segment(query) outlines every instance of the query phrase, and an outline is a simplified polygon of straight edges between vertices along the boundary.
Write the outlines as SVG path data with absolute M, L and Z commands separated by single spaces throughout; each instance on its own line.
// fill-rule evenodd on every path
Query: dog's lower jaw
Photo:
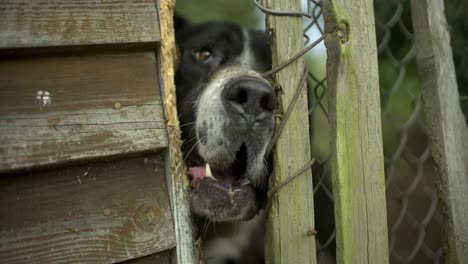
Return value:
M 272 135 L 274 126 L 274 111 L 265 111 L 261 119 L 251 123 L 236 112 L 229 109 L 222 95 L 223 87 L 227 86 L 234 80 L 241 78 L 254 79 L 261 83 L 267 83 L 257 73 L 237 67 L 232 67 L 220 71 L 207 85 L 196 104 L 196 117 L 195 132 L 198 143 L 194 150 L 203 161 L 219 172 L 215 177 L 221 180 L 226 180 L 224 175 L 240 170 L 234 166 L 243 166 L 242 172 L 237 175 L 229 175 L 240 181 L 244 176 L 251 184 L 247 186 L 227 186 L 228 191 L 219 189 L 216 182 L 209 179 L 197 182 L 192 191 L 192 208 L 197 215 L 205 217 L 213 221 L 233 221 L 250 219 L 262 208 L 258 198 L 266 191 L 268 176 L 268 171 L 264 156 Z M 246 153 L 242 155 L 243 162 L 239 162 L 239 153 L 242 149 Z M 196 164 L 196 166 L 204 166 L 204 164 Z
M 192 194 L 192 206 L 194 213 L 213 222 L 247 221 L 253 218 L 258 213 L 259 209 L 257 202 L 255 200 L 255 195 L 253 191 L 249 191 L 238 194 L 247 198 L 234 198 L 233 201 L 228 198 L 219 198 L 209 199 L 202 194 L 193 189 Z M 215 206 L 218 204 L 223 203 L 219 206 Z M 243 200 L 241 202 L 235 200 Z
M 190 167 L 188 173 L 192 183 L 192 209 L 194 213 L 211 221 L 218 222 L 249 220 L 258 212 L 260 207 L 258 193 L 253 187 L 245 174 L 245 169 L 240 171 L 216 172 L 219 174 L 235 173 L 237 172 L 242 174 L 241 178 L 229 177 L 226 179 L 216 179 L 211 170 L 209 164 L 206 164 L 206 167 Z

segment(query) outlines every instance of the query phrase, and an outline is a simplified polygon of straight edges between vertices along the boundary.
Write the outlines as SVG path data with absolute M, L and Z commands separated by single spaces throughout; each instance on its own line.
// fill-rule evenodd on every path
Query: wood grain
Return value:
M 136 1 L 124 0 L 109 1 L 89 0 L 60 0 L 56 1 L 36 0 L 1 0 L 0 5 L 0 48 L 16 48 L 35 47 L 104 44 L 150 42 L 159 42 L 159 29 L 157 11 L 154 0 L 140 0 Z
M 438 193 L 442 204 L 441 208 L 444 219 L 443 233 L 444 239 L 444 263 L 468 263 L 468 174 L 468 128 L 460 104 L 460 99 L 455 74 L 455 70 L 450 43 L 450 34 L 444 12 L 444 5 L 443 1 L 412 0 L 411 7 L 415 41 L 418 72 L 421 83 L 424 114 L 432 155 L 438 167 Z
M 337 263 L 377 263 L 381 264 L 389 262 L 387 221 L 386 207 L 380 101 L 374 12 L 372 0 L 325 0 L 324 5 L 325 30 L 331 35 L 326 38 L 327 54 L 327 77 L 329 96 L 329 111 L 331 130 L 331 162 L 336 221 Z
M 156 151 L 168 145 L 159 89 L 155 58 L 152 53 L 135 53 L 120 55 L 100 55 L 69 57 L 5 60 L 0 61 L 0 137 L 0 171 L 64 163 L 73 161 L 140 152 Z M 50 104 L 44 104 L 42 100 L 36 98 L 38 91 L 49 92 Z
M 272 206 L 268 218 L 267 229 L 269 238 L 267 238 L 267 263 L 316 263 L 316 250 L 315 237 L 309 234 L 314 230 L 313 185 L 311 168 L 307 168 L 303 173 L 279 190 L 273 198 Z M 306 88 L 303 89 L 295 106 L 275 146 L 274 155 L 274 176 L 270 190 L 275 188 L 305 166 L 311 159 Z M 278 16 L 270 16 L 268 21 L 274 32 L 272 40 L 273 67 L 283 63 L 303 49 L 303 28 L 302 19 L 298 17 Z M 284 114 L 291 103 L 304 75 L 305 65 L 301 57 L 274 75 L 282 90 L 278 94 L 279 109 L 278 114 Z M 301 10 L 301 1 L 297 0 L 288 1 L 280 0 L 268 0 L 268 7 L 274 10 L 297 12 Z
M 168 250 L 156 253 L 151 255 L 138 258 L 122 262 L 120 263 L 125 264 L 176 264 L 173 262 L 171 262 L 173 253 L 171 252 L 176 249 L 174 249 L 172 250 Z
M 166 185 L 164 179 L 165 168 L 162 155 L 150 157 L 110 162 L 93 163 L 27 174 L 11 175 L 3 175 L 0 180 L 0 258 L 2 263 L 109 263 L 144 256 L 173 247 L 175 243 L 173 223 Z
M 182 144 L 177 109 L 175 86 L 174 82 L 176 50 L 173 20 L 175 0 L 165 0 L 160 2 L 160 19 L 162 36 L 160 49 L 161 67 L 161 76 L 163 88 L 165 112 L 167 117 L 167 124 L 169 145 L 167 153 L 168 157 L 168 167 L 167 182 L 170 183 L 171 197 L 171 202 L 173 206 L 173 212 L 176 238 L 177 242 L 176 251 L 176 259 L 177 263 L 190 263 L 199 264 L 200 260 L 200 254 L 197 258 L 197 248 L 195 245 L 195 228 L 192 217 L 190 190 L 190 182 L 187 176 L 185 163 L 181 149 Z

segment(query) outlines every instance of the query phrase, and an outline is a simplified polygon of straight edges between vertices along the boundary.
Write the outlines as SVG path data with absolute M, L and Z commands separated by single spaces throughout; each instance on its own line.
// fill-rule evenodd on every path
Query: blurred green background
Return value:
M 194 23 L 198 23 L 210 20 L 224 20 L 238 23 L 246 27 L 253 28 L 259 28 L 263 23 L 263 19 L 256 10 L 254 5 L 251 0 L 234 0 L 236 1 L 228 0 L 176 0 L 176 12 Z

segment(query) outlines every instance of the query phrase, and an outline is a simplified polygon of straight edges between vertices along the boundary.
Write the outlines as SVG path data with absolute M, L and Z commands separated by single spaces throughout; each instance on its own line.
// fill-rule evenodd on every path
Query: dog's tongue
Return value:
M 243 175 L 239 173 L 234 169 L 230 169 L 227 171 L 214 171 L 218 178 L 213 177 L 213 173 L 210 168 L 208 164 L 204 167 L 200 166 L 194 167 L 188 167 L 188 175 L 191 180 L 192 188 L 198 189 L 203 181 L 207 178 L 211 178 L 211 180 L 221 183 L 224 186 L 228 186 L 243 184 L 247 184 L 250 182 L 245 183 L 246 179 L 239 181 L 240 177 L 236 177 L 232 175 Z M 238 163 L 233 163 L 236 164 Z
M 205 167 L 189 167 L 188 171 L 188 175 L 191 179 L 193 189 L 194 188 L 198 188 L 200 184 L 200 181 L 206 176 L 206 172 Z

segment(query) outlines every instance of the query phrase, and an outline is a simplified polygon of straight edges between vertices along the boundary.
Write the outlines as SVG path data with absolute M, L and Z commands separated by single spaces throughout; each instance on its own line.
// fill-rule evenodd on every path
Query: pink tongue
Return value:
M 188 174 L 190 175 L 192 179 L 203 178 L 206 176 L 206 172 L 204 167 L 190 167 L 189 170 Z
M 190 167 L 188 170 L 188 174 L 191 179 L 192 177 L 192 187 L 197 189 L 200 183 L 199 181 L 203 179 L 206 175 L 206 172 L 204 167 Z

